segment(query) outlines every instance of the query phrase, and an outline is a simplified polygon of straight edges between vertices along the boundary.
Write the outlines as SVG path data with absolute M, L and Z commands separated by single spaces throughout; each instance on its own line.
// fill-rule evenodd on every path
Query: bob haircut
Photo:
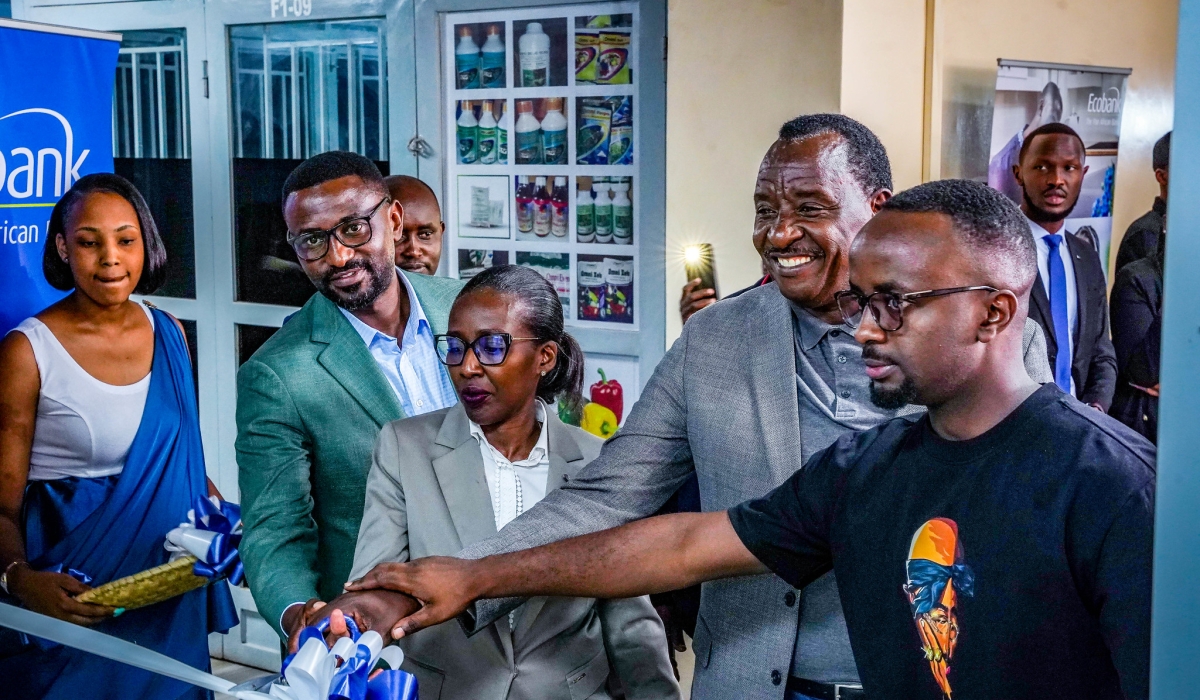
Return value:
M 75 206 L 90 194 L 104 192 L 115 194 L 126 200 L 133 208 L 137 216 L 144 249 L 144 257 L 142 274 L 134 290 L 135 294 L 151 294 L 162 285 L 166 277 L 166 251 L 151 213 L 143 197 L 134 185 L 123 177 L 113 173 L 95 173 L 81 177 L 54 207 L 49 221 L 43 258 L 43 272 L 49 284 L 56 289 L 66 291 L 74 289 L 76 284 L 69 265 L 59 257 L 56 244 L 58 234 L 66 235 L 66 221 Z

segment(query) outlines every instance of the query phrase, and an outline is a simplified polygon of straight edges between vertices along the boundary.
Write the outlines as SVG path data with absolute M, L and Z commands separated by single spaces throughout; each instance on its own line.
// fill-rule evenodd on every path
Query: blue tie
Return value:
M 1049 247 L 1048 265 L 1049 277 L 1049 299 L 1053 324 L 1058 350 L 1056 354 L 1054 372 L 1055 382 L 1066 394 L 1071 392 L 1071 383 L 1072 359 L 1070 350 L 1071 340 L 1068 318 L 1066 278 L 1065 268 L 1058 248 L 1063 240 L 1061 235 L 1049 234 L 1042 237 Z

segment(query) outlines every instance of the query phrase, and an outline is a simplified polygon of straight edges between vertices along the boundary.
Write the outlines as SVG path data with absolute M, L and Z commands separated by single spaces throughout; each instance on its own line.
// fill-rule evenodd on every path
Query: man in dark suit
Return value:
M 1108 411 L 1114 393 L 1116 373 L 1115 353 L 1109 336 L 1106 276 L 1095 249 L 1087 238 L 1066 228 L 1066 220 L 1078 200 L 1085 173 L 1085 146 L 1077 133 L 1065 124 L 1051 123 L 1034 130 L 1025 140 L 1013 172 L 1023 191 L 1021 207 L 1027 218 L 1037 247 L 1039 274 L 1031 296 L 1030 318 L 1041 325 L 1046 335 L 1051 367 L 1060 388 L 1098 409 Z
M 1127 264 L 1151 255 L 1156 250 L 1159 237 L 1164 230 L 1165 222 L 1171 131 L 1155 142 L 1152 155 L 1152 164 L 1155 176 L 1160 188 L 1160 194 L 1155 199 L 1151 210 L 1131 223 L 1121 240 L 1116 262 L 1117 273 Z

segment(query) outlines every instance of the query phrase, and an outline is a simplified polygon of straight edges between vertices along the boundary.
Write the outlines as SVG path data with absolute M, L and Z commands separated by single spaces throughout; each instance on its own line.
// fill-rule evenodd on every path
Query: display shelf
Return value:
M 484 116 L 478 102 L 504 102 L 508 117 L 507 160 L 493 163 L 462 162 L 458 156 L 445 164 L 447 240 L 450 275 L 465 278 L 492 264 L 528 264 L 539 270 L 559 289 L 570 326 L 623 331 L 638 331 L 642 279 L 637 274 L 641 238 L 638 230 L 641 136 L 638 94 L 638 3 L 620 2 L 489 11 L 447 13 L 443 21 L 444 104 L 446 152 L 471 158 L 471 117 L 459 121 L 463 103 L 469 101 L 480 119 Z M 565 125 L 566 163 L 517 163 L 517 124 L 522 103 L 531 101 L 531 115 L 542 128 L 552 110 L 551 99 L 562 99 L 561 112 Z M 606 56 L 625 57 L 605 64 L 609 74 L 625 78 L 627 82 L 598 84 L 576 80 L 575 43 L 579 34 L 608 39 Z M 607 242 L 579 241 L 579 186 L 597 185 L 600 192 L 608 191 Z M 463 87 L 473 66 L 483 65 L 482 45 L 504 40 L 504 87 Z M 602 160 L 628 153 L 623 163 L 579 162 L 580 131 L 588 133 L 588 154 Z M 524 88 L 516 72 L 528 68 L 550 84 Z M 588 21 L 624 25 L 605 28 L 583 28 Z M 553 147 L 558 142 L 539 131 L 539 143 Z M 535 37 L 523 53 L 519 47 L 526 32 Z M 541 195 L 528 195 L 537 188 L 537 178 L 547 179 Z M 555 178 L 565 178 L 565 199 L 562 187 L 555 198 Z M 623 227 L 615 224 L 617 209 L 623 211 Z M 486 65 L 497 66 L 496 50 Z M 481 48 L 476 57 L 472 44 Z

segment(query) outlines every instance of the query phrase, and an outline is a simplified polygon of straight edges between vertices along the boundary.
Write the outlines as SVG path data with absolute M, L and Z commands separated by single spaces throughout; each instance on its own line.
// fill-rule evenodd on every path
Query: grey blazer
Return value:
M 516 631 L 504 616 L 470 639 L 456 620 L 431 628 L 399 642 L 406 655 L 404 669 L 418 676 L 421 700 L 572 700 L 622 697 L 632 698 L 679 699 L 679 688 L 670 665 L 663 624 L 646 597 L 612 601 L 577 598 L 533 598 L 516 610 Z M 357 578 L 381 561 L 402 561 L 436 555 L 450 555 L 497 534 L 479 443 L 470 433 L 468 419 L 461 405 L 385 425 L 375 445 L 362 522 L 355 552 L 352 577 Z M 548 411 L 549 491 L 567 483 L 599 453 L 602 440 L 565 424 Z
M 692 317 L 652 375 L 621 429 L 605 444 L 599 456 L 575 478 L 505 528 L 500 535 L 465 549 L 459 556 L 473 558 L 531 547 L 615 526 L 654 514 L 695 471 L 705 512 L 722 510 L 763 495 L 783 482 L 809 457 L 800 434 L 792 317 L 788 304 L 773 283 L 711 306 Z M 696 666 L 691 698 L 698 700 L 758 699 L 783 700 L 800 617 L 796 592 L 778 576 L 760 575 L 704 583 L 695 640 Z M 1024 329 L 1026 365 L 1034 379 L 1043 383 L 1051 380 L 1044 339 L 1031 321 Z M 512 600 L 480 600 L 467 612 L 465 623 L 479 626 L 499 617 Z

